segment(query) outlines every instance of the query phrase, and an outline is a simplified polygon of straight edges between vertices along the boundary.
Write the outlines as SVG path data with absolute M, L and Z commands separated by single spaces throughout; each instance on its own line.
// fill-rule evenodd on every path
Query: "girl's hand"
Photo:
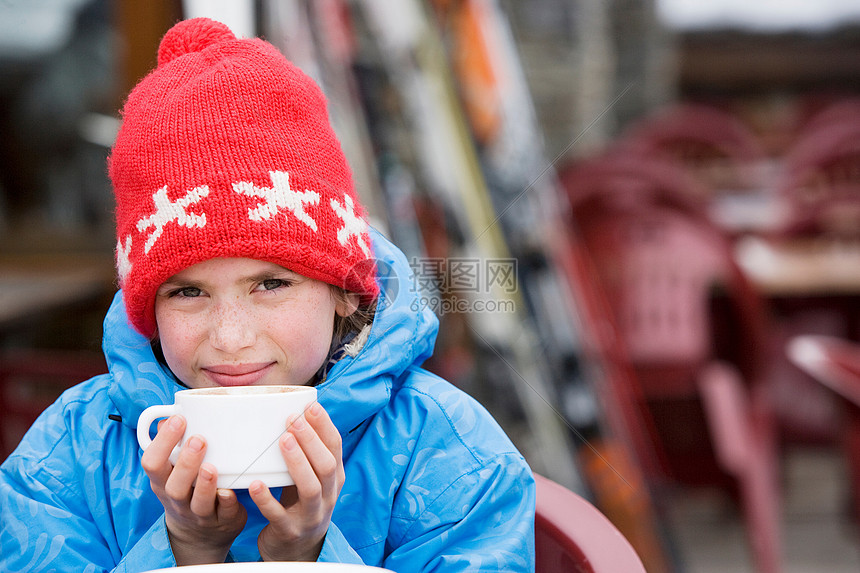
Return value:
M 217 473 L 213 465 L 202 463 L 206 448 L 205 441 L 199 436 L 192 436 L 181 449 L 175 467 L 169 462 L 169 456 L 185 432 L 185 419 L 177 415 L 160 424 L 157 435 L 143 453 L 141 464 L 150 481 L 152 489 L 164 507 L 166 524 L 171 547 L 178 565 L 213 563 L 223 563 L 234 540 L 244 527 L 247 517 L 245 509 L 238 501 L 233 490 L 216 489 Z
M 261 481 L 252 482 L 249 490 L 251 497 L 269 523 L 258 536 L 258 548 L 264 561 L 317 561 L 337 499 L 345 479 L 342 458 L 342 447 L 340 434 L 323 408 L 316 402 L 303 416 L 287 422 L 287 432 L 280 438 L 279 445 L 295 485 L 283 488 L 279 502 Z

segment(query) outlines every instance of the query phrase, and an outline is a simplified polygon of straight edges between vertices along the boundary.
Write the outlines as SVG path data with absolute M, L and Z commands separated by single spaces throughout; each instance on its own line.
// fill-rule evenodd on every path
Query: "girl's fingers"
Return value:
M 300 429 L 296 426 L 302 426 L 301 422 L 294 421 L 291 425 L 291 430 L 287 432 L 280 438 L 279 443 L 280 449 L 296 487 L 298 499 L 305 503 L 319 501 L 322 491 L 320 480 L 308 459 L 307 453 L 298 443 L 294 432 L 305 433 L 306 429 Z M 307 428 L 306 422 L 303 427 Z
M 340 433 L 337 428 L 331 420 L 325 409 L 316 401 L 306 412 L 305 417 L 308 422 L 314 429 L 321 440 L 332 454 L 339 460 L 342 458 L 342 441 Z
M 299 498 L 310 501 L 316 500 L 332 491 L 337 475 L 337 461 L 307 421 L 300 416 L 289 425 L 289 431 L 282 436 L 279 443 L 283 455 L 298 490 Z
M 340 433 L 322 406 L 317 401 L 309 409 L 306 415 L 308 421 L 331 453 L 334 459 L 335 467 L 334 495 L 337 496 L 345 480 L 342 457 L 342 439 Z
M 243 514 L 244 509 L 238 501 L 238 499 L 234 491 L 227 489 L 217 489 L 216 494 L 217 498 L 216 505 L 217 516 L 219 521 L 231 521 Z
M 202 437 L 196 435 L 189 438 L 179 453 L 177 462 L 165 484 L 165 492 L 168 497 L 174 500 L 190 499 L 192 487 L 197 477 L 205 452 L 206 444 Z
M 276 524 L 282 521 L 286 514 L 286 510 L 277 499 L 275 499 L 268 487 L 261 481 L 257 480 L 252 482 L 249 488 L 249 493 L 253 501 L 257 506 L 264 517 L 272 524 Z
M 231 521 L 243 514 L 244 510 L 238 501 L 236 494 L 231 490 L 217 487 L 217 469 L 209 463 L 203 463 L 200 468 L 190 503 L 190 510 L 199 517 L 214 517 L 220 522 Z
M 150 478 L 151 483 L 156 487 L 163 488 L 172 470 L 172 466 L 169 460 L 170 455 L 183 436 L 185 429 L 185 421 L 182 416 L 176 415 L 171 417 L 164 423 L 159 424 L 159 430 L 152 442 L 143 453 L 141 460 L 141 464 L 145 472 Z
M 202 517 L 209 517 L 215 515 L 216 511 L 217 470 L 211 464 L 205 463 L 200 466 L 197 476 L 190 502 L 190 510 L 196 515 Z
M 340 437 L 337 430 L 320 406 L 318 411 L 312 415 L 313 407 L 308 411 L 309 420 L 304 420 L 302 416 L 298 418 L 289 426 L 290 431 L 282 438 L 282 447 L 286 447 L 286 436 L 291 433 L 296 439 L 322 487 L 322 494 L 327 497 L 332 494 L 336 495 L 342 483 L 342 476 L 343 472 L 340 454 Z

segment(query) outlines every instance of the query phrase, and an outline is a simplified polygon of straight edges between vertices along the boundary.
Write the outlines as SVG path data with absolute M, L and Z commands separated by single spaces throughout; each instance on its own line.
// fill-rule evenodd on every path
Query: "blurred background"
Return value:
M 475 396 L 495 415 L 535 470 L 588 497 L 628 537 L 651 572 L 860 571 L 860 77 L 860 3 L 856 0 L 530 0 L 186 0 L 0 0 L 0 459 L 6 458 L 37 414 L 64 389 L 106 368 L 100 352 L 101 321 L 115 291 L 113 201 L 105 165 L 126 93 L 155 65 L 159 38 L 178 19 L 202 15 L 224 20 L 239 36 L 264 36 L 320 83 L 373 223 L 401 246 L 413 264 L 416 285 L 443 322 L 435 356 L 425 365 Z

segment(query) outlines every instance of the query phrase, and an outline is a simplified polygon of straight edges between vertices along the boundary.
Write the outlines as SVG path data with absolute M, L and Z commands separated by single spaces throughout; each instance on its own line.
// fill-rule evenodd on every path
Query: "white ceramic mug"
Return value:
M 247 489 L 254 480 L 259 479 L 269 487 L 279 487 L 293 484 L 278 444 L 279 439 L 286 429 L 287 419 L 294 414 L 301 415 L 317 398 L 316 388 L 305 386 L 242 386 L 192 389 L 176 392 L 173 404 L 152 406 L 144 410 L 138 419 L 137 434 L 139 445 L 145 450 L 152 441 L 149 428 L 155 420 L 180 413 L 186 420 L 186 431 L 180 445 L 193 435 L 199 435 L 205 438 L 207 446 L 204 461 L 215 466 L 218 473 L 217 488 Z M 174 465 L 180 448 L 176 447 L 169 458 Z

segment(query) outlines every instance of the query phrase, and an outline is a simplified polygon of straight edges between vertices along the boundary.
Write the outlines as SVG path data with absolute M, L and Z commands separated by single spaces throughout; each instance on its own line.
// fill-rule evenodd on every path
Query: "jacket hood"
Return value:
M 331 368 L 325 381 L 317 386 L 319 402 L 324 406 L 343 436 L 386 405 L 402 374 L 411 367 L 418 366 L 431 355 L 438 330 L 438 320 L 429 308 L 422 304 L 412 271 L 403 253 L 376 230 L 371 228 L 380 293 L 375 316 L 367 341 L 355 357 L 345 356 Z M 109 396 L 125 425 L 135 427 L 142 411 L 149 406 L 173 403 L 173 393 L 184 388 L 155 357 L 148 340 L 133 329 L 128 320 L 120 291 L 116 295 L 105 319 L 103 347 L 110 374 Z

